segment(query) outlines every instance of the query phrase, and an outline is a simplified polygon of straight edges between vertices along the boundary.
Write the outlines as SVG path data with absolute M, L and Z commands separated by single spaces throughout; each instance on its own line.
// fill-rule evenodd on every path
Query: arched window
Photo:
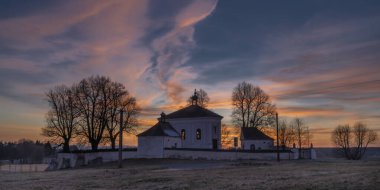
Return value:
M 182 129 L 181 132 L 181 139 L 184 140 L 186 139 L 186 134 L 185 129 Z
M 197 129 L 196 132 L 196 139 L 199 140 L 201 139 L 201 129 Z

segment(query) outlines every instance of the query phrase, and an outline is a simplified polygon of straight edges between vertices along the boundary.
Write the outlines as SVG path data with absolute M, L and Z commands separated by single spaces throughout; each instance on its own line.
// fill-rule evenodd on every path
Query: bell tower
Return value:
M 194 94 L 191 98 L 192 102 L 192 105 L 198 105 L 198 95 L 196 89 L 194 90 Z

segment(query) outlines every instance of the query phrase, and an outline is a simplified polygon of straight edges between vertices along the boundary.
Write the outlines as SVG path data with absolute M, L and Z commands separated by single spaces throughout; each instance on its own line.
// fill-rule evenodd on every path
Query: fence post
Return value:
M 123 111 L 121 108 L 120 113 L 120 122 L 119 137 L 119 162 L 118 167 L 121 168 L 122 168 L 122 142 L 123 138 L 122 140 L 123 134 Z

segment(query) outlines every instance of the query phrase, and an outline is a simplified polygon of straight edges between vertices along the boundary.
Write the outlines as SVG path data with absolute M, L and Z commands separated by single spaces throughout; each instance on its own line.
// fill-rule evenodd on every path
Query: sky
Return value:
M 312 131 L 314 146 L 331 146 L 331 131 L 339 124 L 353 124 L 359 121 L 380 132 L 380 2 L 376 0 L 346 0 L 326 1 L 314 0 L 268 1 L 244 0 L 233 1 L 221 0 L 150 0 L 75 1 L 35 0 L 0 0 L 0 140 L 12 141 L 23 138 L 35 139 L 46 139 L 40 134 L 45 122 L 45 115 L 49 108 L 44 94 L 54 86 L 63 84 L 70 85 L 92 75 L 104 75 L 124 84 L 130 93 L 136 97 L 142 110 L 140 118 L 143 129 L 154 124 L 161 111 L 169 113 L 182 106 L 195 89 L 204 88 L 211 100 L 208 108 L 225 117 L 222 123 L 231 124 L 231 96 L 233 88 L 240 82 L 245 81 L 261 87 L 272 98 L 272 102 L 276 104 L 280 119 L 290 120 L 296 117 L 302 118 Z M 128 143 L 132 145 L 136 143 L 134 137 L 130 137 Z M 375 145 L 380 146 L 379 140 Z

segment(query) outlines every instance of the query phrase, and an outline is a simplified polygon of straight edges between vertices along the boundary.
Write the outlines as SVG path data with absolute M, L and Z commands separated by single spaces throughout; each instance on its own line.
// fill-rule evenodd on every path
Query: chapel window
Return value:
M 186 134 L 185 129 L 182 129 L 181 132 L 181 139 L 184 140 L 186 139 Z
M 199 140 L 201 139 L 201 129 L 197 129 L 196 132 L 196 139 Z

